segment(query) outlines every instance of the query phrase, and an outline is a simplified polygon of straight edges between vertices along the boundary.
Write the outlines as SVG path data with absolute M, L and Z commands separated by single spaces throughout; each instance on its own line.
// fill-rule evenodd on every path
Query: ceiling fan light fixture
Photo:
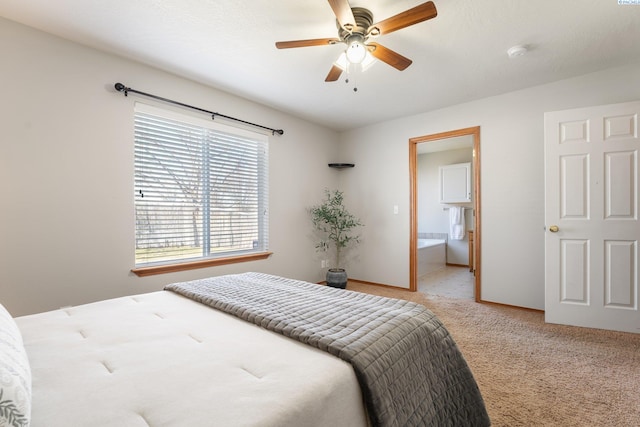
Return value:
M 357 64 L 362 63 L 365 58 L 367 54 L 367 50 L 363 42 L 359 38 L 352 41 L 348 44 L 346 51 L 346 57 L 349 62 L 353 64 Z
M 375 57 L 367 50 L 365 57 L 360 64 L 360 70 L 363 72 L 372 66 L 376 61 Z M 346 52 L 342 52 L 338 58 L 338 59 L 333 63 L 344 71 L 347 71 L 350 62 L 347 58 Z

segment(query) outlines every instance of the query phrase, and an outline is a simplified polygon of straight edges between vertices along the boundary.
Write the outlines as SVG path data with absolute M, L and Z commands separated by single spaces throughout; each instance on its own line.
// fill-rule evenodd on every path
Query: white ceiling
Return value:
M 618 0 L 434 0 L 439 13 L 436 18 L 380 37 L 377 42 L 413 60 L 413 65 L 401 72 L 380 61 L 363 74 L 351 78 L 357 80 L 358 92 L 342 80 L 325 84 L 324 79 L 344 45 L 277 50 L 274 41 L 337 37 L 335 18 L 328 0 L 0 0 L 0 16 L 16 21 L 77 42 L 149 64 L 338 130 L 357 128 L 374 122 L 418 113 L 616 66 L 640 63 L 640 5 L 618 5 Z M 351 6 L 368 7 L 379 21 L 422 3 L 424 0 L 351 0 Z M 506 52 L 511 46 L 525 44 L 530 52 L 525 56 L 509 60 Z M 134 87 L 139 90 L 162 95 L 162 88 Z

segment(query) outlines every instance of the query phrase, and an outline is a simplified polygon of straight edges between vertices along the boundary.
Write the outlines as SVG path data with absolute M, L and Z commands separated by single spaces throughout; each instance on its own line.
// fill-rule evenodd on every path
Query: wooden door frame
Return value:
M 474 221 L 474 227 L 475 301 L 482 302 L 481 293 L 481 240 L 482 236 L 481 228 L 480 165 L 480 126 L 461 129 L 429 135 L 411 138 L 409 142 L 410 195 L 410 291 L 417 291 L 417 254 L 418 208 L 417 179 L 417 145 L 421 143 L 469 135 L 473 137 L 473 161 L 472 159 L 474 181 L 473 186 L 473 203 L 475 216 Z

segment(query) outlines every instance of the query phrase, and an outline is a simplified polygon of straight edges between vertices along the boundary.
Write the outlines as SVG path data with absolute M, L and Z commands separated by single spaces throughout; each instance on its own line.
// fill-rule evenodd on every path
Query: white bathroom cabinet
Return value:
M 439 169 L 440 185 L 440 203 L 464 203 L 471 202 L 471 163 L 461 163 L 441 166 Z

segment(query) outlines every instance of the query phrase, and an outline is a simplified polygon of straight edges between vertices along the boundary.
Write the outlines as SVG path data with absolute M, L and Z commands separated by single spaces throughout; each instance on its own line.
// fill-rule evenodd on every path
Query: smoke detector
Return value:
M 524 56 L 528 51 L 527 47 L 523 45 L 518 45 L 510 48 L 507 52 L 509 58 L 515 58 L 517 57 Z

